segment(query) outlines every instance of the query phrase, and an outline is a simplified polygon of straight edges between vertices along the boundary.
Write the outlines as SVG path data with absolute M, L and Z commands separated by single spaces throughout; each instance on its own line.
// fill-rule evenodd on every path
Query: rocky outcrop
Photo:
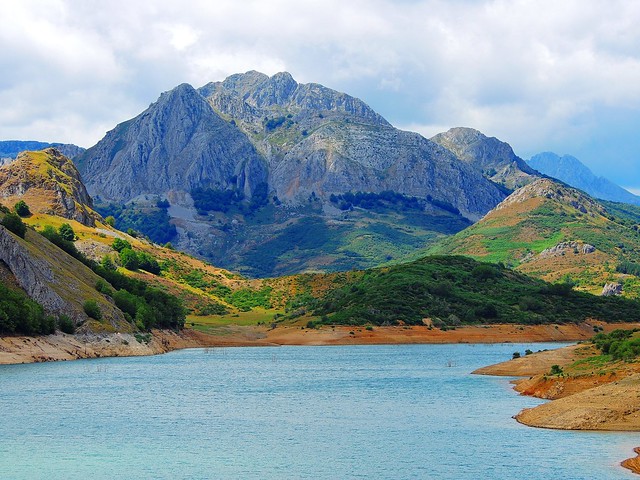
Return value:
M 529 165 L 544 174 L 555 178 L 584 191 L 593 197 L 601 199 L 640 205 L 640 198 L 605 178 L 596 176 L 593 172 L 576 158 L 569 155 L 560 156 L 552 152 L 544 152 L 533 156 L 528 161 Z
M 8 266 L 20 285 L 31 298 L 43 306 L 48 313 L 64 313 L 65 303 L 59 295 L 50 287 L 50 283 L 54 281 L 54 274 L 47 262 L 33 257 L 23 243 L 19 241 L 2 226 L 0 226 L 0 259 Z
M 78 325 L 88 320 L 81 304 L 88 299 L 97 299 L 104 319 L 123 332 L 132 329 L 125 320 L 121 311 L 103 297 L 96 294 L 95 285 L 99 278 L 84 265 L 60 250 L 39 234 L 29 229 L 25 240 L 18 238 L 0 225 L 0 260 L 6 264 L 20 286 L 30 298 L 42 305 L 46 313 L 56 316 L 63 314 L 67 315 Z
M 577 242 L 573 242 L 563 242 L 556 245 L 550 248 L 544 250 L 539 253 L 540 257 L 549 257 L 561 255 L 572 254 L 581 254 L 585 255 L 593 253 L 597 250 L 593 245 Z
M 29 206 L 33 213 L 43 213 L 56 215 L 75 220 L 85 225 L 94 226 L 95 220 L 100 217 L 93 211 L 92 200 L 80 178 L 80 175 L 74 163 L 56 149 L 48 148 L 42 151 L 32 152 L 24 152 L 18 155 L 15 161 L 0 167 L 0 200 L 11 207 L 17 200 L 24 200 Z
M 101 200 L 125 202 L 142 194 L 164 194 L 171 190 L 188 192 L 197 187 L 207 187 L 220 189 L 237 188 L 249 198 L 258 186 L 267 181 L 267 169 L 263 160 L 243 133 L 214 112 L 204 98 L 189 85 L 183 84 L 168 92 L 162 94 L 158 100 L 136 118 L 120 124 L 112 130 L 96 145 L 79 156 L 76 160 L 90 193 Z
M 508 209 L 519 203 L 527 202 L 534 198 L 552 200 L 564 205 L 569 205 L 583 214 L 593 217 L 599 215 L 603 216 L 607 215 L 605 208 L 600 204 L 582 192 L 573 188 L 568 187 L 548 178 L 541 178 L 517 190 L 510 195 L 493 210 L 498 211 L 502 209 Z
M 199 90 L 216 112 L 233 120 L 248 136 L 267 160 L 270 168 L 269 185 L 280 200 L 296 204 L 307 202 L 310 196 L 326 201 L 332 195 L 352 191 L 379 192 L 387 190 L 421 198 L 429 196 L 455 206 L 468 218 L 476 220 L 504 198 L 504 193 L 487 181 L 472 168 L 460 163 L 453 155 L 417 134 L 397 130 L 361 100 L 317 84 L 298 84 L 289 73 L 283 72 L 270 77 L 256 71 L 231 76 L 222 82 L 209 83 Z
M 609 296 L 622 295 L 623 291 L 623 287 L 622 284 L 616 282 L 614 283 L 606 283 L 603 288 L 601 295 L 604 296 Z
M 469 164 L 493 181 L 501 184 L 510 189 L 515 189 L 525 185 L 538 178 L 539 174 L 522 159 L 515 155 L 510 145 L 493 137 L 488 137 L 475 129 L 458 127 L 436 135 L 430 139 L 454 153 L 462 161 Z

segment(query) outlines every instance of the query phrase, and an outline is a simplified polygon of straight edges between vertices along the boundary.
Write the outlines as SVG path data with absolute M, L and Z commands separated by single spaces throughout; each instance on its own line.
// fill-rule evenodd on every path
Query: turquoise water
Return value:
M 640 443 L 637 434 L 572 432 L 525 428 L 510 416 L 541 401 L 514 394 L 506 378 L 469 375 L 473 369 L 510 358 L 512 352 L 557 347 L 543 344 L 507 344 L 503 345 L 427 345 L 192 349 L 154 357 L 118 358 L 29 365 L 0 366 L 0 479 L 205 479 L 209 478 L 376 479 L 611 479 L 636 477 L 617 465 Z

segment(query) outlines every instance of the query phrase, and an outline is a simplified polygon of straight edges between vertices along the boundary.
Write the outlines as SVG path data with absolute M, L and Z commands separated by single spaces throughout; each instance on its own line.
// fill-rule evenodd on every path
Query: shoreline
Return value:
M 505 324 L 460 327 L 445 331 L 419 326 L 374 327 L 370 331 L 364 327 L 342 326 L 326 326 L 319 329 L 309 329 L 298 326 L 259 327 L 227 326 L 214 328 L 214 335 L 187 328 L 179 332 L 160 330 L 154 330 L 151 336 L 115 333 L 69 335 L 61 333 L 40 337 L 0 337 L 0 365 L 32 363 L 108 357 L 122 357 L 155 355 L 187 348 L 263 346 L 316 346 L 421 344 L 574 342 L 592 338 L 595 324 L 609 331 L 619 328 L 633 328 L 638 324 L 604 324 L 600 322 L 586 322 L 581 324 L 528 326 Z M 582 385 L 575 396 L 570 388 L 545 388 L 543 392 L 534 388 L 538 379 L 554 364 L 569 364 L 579 358 L 585 346 L 571 345 L 566 347 L 537 353 L 478 369 L 471 373 L 476 374 L 522 377 L 514 382 L 514 389 L 522 394 L 551 399 L 556 398 L 570 401 L 580 397 L 579 393 L 591 389 Z M 570 429 L 589 429 L 619 431 L 639 431 L 638 426 L 627 428 L 621 424 L 606 428 L 611 418 L 603 418 L 597 428 L 572 423 L 562 417 L 559 424 L 544 424 L 522 417 L 553 405 L 562 405 L 563 401 L 553 400 L 537 407 L 524 410 L 513 417 L 521 424 L 541 428 Z M 640 374 L 613 379 L 605 379 L 600 386 L 592 389 L 602 398 L 599 388 L 607 388 L 631 381 L 640 384 Z M 638 455 L 620 462 L 621 466 L 640 475 L 640 446 L 633 450 Z M 577 407 L 573 404 L 568 408 L 575 411 Z M 593 395 L 584 401 L 593 402 Z M 583 418 L 584 414 L 585 405 L 581 405 Z
M 524 409 L 512 417 L 518 422 L 529 427 L 550 429 L 631 432 L 640 432 L 640 363 L 618 363 L 601 370 L 594 366 L 584 370 L 576 370 L 575 366 L 587 361 L 599 352 L 591 345 L 577 344 L 550 351 L 541 352 L 478 369 L 474 374 L 521 377 L 512 381 L 516 391 L 524 395 L 550 400 L 536 407 Z M 635 447 L 636 456 L 622 461 L 620 465 L 636 474 L 640 474 L 640 447 Z M 554 364 L 569 372 L 554 376 L 549 373 Z
M 265 326 L 224 326 L 213 329 L 214 335 L 187 328 L 179 332 L 154 330 L 148 342 L 138 340 L 135 335 L 122 333 L 69 335 L 61 333 L 39 337 L 0 337 L 0 365 L 44 362 L 106 357 L 154 355 L 185 348 L 305 345 L 315 346 L 328 345 L 383 345 L 406 344 L 508 343 L 569 342 L 584 340 L 593 336 L 593 322 L 579 324 L 526 326 L 510 324 L 501 324 L 474 326 L 465 326 L 446 331 L 419 326 L 370 327 L 340 326 L 324 326 L 318 329 L 310 329 L 297 326 L 280 326 L 272 329 Z M 603 324 L 606 330 L 628 326 L 628 324 Z

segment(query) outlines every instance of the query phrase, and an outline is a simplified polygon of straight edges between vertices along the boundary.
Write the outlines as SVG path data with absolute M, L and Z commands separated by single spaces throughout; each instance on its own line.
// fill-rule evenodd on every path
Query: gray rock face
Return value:
M 121 124 L 107 134 L 104 139 L 76 159 L 90 193 L 103 200 L 126 201 L 144 193 L 163 194 L 171 190 L 189 191 L 202 186 L 221 189 L 236 187 L 250 197 L 258 185 L 267 181 L 267 170 L 263 160 L 245 136 L 235 127 L 218 116 L 201 96 L 190 85 L 184 84 L 164 94 L 144 112 L 137 117 Z
M 385 190 L 392 190 L 406 195 L 424 198 L 428 195 L 447 202 L 458 208 L 465 217 L 476 220 L 504 198 L 503 194 L 492 184 L 467 165 L 460 163 L 451 153 L 418 135 L 392 128 L 358 124 L 337 125 L 327 124 L 289 150 L 274 168 L 271 176 L 273 187 L 280 198 L 303 201 L 313 192 L 321 198 L 350 191 L 368 191 L 378 193 Z
M 583 243 L 575 242 L 563 242 L 558 244 L 553 247 L 544 250 L 538 254 L 542 257 L 562 256 L 570 253 L 587 255 L 595 252 L 596 248 L 592 245 Z
M 593 197 L 601 199 L 640 205 L 640 197 L 636 196 L 619 186 L 603 177 L 598 177 L 587 167 L 576 158 L 569 155 L 560 156 L 551 152 L 544 152 L 534 156 L 528 161 L 529 165 L 544 174 L 555 178 L 584 191 Z
M 128 325 L 121 311 L 103 297 L 96 296 L 95 283 L 99 278 L 84 265 L 56 247 L 38 233 L 28 230 L 25 240 L 18 238 L 0 225 L 0 261 L 5 263 L 27 295 L 42 306 L 47 314 L 56 315 L 67 314 L 77 325 L 89 319 L 82 308 L 84 300 L 91 298 L 97 300 L 104 318 L 116 328 Z
M 0 258 L 11 270 L 20 285 L 32 299 L 41 304 L 50 313 L 64 313 L 65 301 L 50 287 L 50 283 L 54 281 L 54 275 L 52 270 L 46 262 L 32 257 L 26 247 L 7 231 L 4 227 L 0 226 Z
M 325 202 L 330 195 L 352 191 L 379 192 L 389 190 L 422 198 L 429 196 L 447 202 L 459 209 L 467 218 L 476 220 L 503 199 L 505 195 L 473 169 L 460 162 L 449 152 L 418 135 L 396 129 L 361 100 L 316 84 L 299 84 L 286 72 L 271 77 L 255 72 L 231 76 L 223 82 L 210 83 L 198 90 L 220 115 L 232 117 L 265 157 L 270 165 L 269 186 L 279 198 L 293 204 L 304 203 L 312 193 Z
M 504 184 L 507 188 L 514 189 L 525 185 L 538 178 L 539 174 L 522 159 L 515 155 L 510 145 L 493 137 L 488 137 L 476 130 L 470 128 L 458 127 L 436 135 L 430 139 L 449 150 L 461 160 L 469 164 L 495 182 Z
M 621 295 L 623 291 L 623 287 L 622 284 L 618 283 L 606 283 L 603 288 L 601 295 L 604 296 L 608 296 Z

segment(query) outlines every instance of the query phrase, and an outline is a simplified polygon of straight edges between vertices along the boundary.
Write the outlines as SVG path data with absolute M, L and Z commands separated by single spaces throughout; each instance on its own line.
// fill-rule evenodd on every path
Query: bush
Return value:
M 132 249 L 128 248 L 124 248 L 120 253 L 120 260 L 123 267 L 129 270 L 137 270 L 139 266 L 138 257 L 136 253 Z
M 26 226 L 23 222 L 18 214 L 14 213 L 7 213 L 4 217 L 0 222 L 1 226 L 2 225 L 10 231 L 22 238 L 24 238 L 26 233 Z
M 561 375 L 563 374 L 563 370 L 559 365 L 555 364 L 551 366 L 550 375 Z
M 131 244 L 126 240 L 120 238 L 116 238 L 112 243 L 112 248 L 119 253 L 124 249 L 127 248 L 131 249 Z
M 104 219 L 106 225 L 113 227 L 115 227 L 115 224 L 116 220 L 114 216 L 110 215 Z
M 24 200 L 19 200 L 14 206 L 14 210 L 16 214 L 17 214 L 21 217 L 26 217 L 30 215 L 31 214 L 30 210 L 28 206 Z
M 71 242 L 75 241 L 76 237 L 75 233 L 73 229 L 70 224 L 66 223 L 63 223 L 60 227 L 58 231 L 59 234 L 62 239 Z
M 75 325 L 71 319 L 71 318 L 64 314 L 59 316 L 57 321 L 58 327 L 63 333 L 71 334 L 75 333 L 75 329 L 76 329 Z
M 99 306 L 95 300 L 89 299 L 84 302 L 83 308 L 86 314 L 91 318 L 98 320 L 102 319 L 102 314 Z

